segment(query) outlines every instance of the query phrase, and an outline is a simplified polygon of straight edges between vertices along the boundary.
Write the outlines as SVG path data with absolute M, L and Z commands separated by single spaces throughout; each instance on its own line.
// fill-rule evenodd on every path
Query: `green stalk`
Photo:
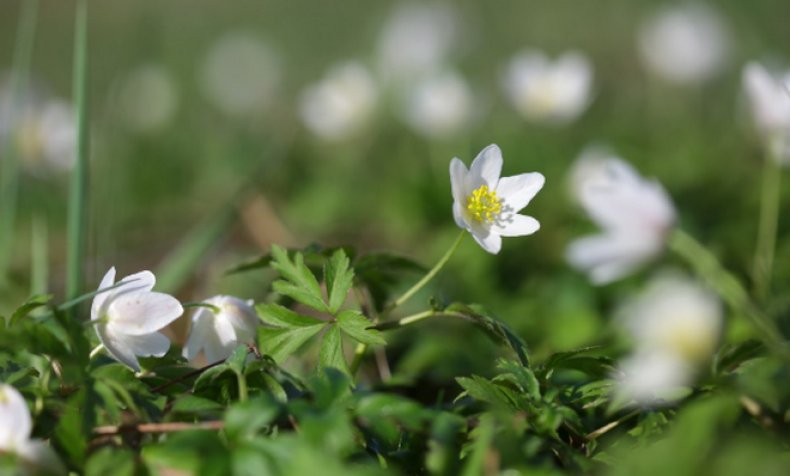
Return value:
M 88 66 L 87 49 L 88 45 L 87 18 L 87 0 L 78 0 L 75 18 L 75 34 L 73 72 L 73 92 L 75 107 L 75 115 L 77 126 L 76 161 L 72 172 L 68 208 L 67 239 L 67 267 L 66 298 L 72 299 L 78 296 L 82 287 L 84 254 L 86 249 L 87 225 L 88 155 L 89 154 L 88 115 L 87 105 L 88 99 L 87 82 Z
M 239 394 L 239 401 L 244 402 L 248 400 L 248 388 L 247 384 L 246 377 L 243 372 L 236 372 Z
M 757 243 L 753 265 L 753 273 L 754 289 L 758 300 L 762 301 L 769 297 L 775 249 L 779 212 L 781 181 L 781 167 L 778 160 L 768 156 L 763 166 L 762 191 L 758 228 Z
M 38 0 L 27 0 L 22 3 L 19 16 L 12 62 L 11 93 L 11 104 L 8 112 L 7 123 L 11 125 L 12 130 L 8 140 L 5 145 L 0 163 L 0 284 L 6 279 L 7 272 L 12 254 L 13 242 L 17 209 L 19 169 L 15 136 L 15 115 L 23 104 L 28 92 L 30 65 L 33 53 L 38 9 Z
M 46 220 L 40 216 L 35 216 L 32 225 L 31 252 L 31 295 L 42 294 L 46 294 L 48 290 L 49 270 L 48 239 L 48 229 Z
M 692 237 L 681 230 L 675 229 L 668 240 L 668 247 L 688 262 L 699 276 L 715 291 L 733 311 L 746 317 L 750 322 L 758 335 L 771 350 L 785 358 L 790 360 L 790 349 L 773 321 L 758 308 L 738 279 L 723 267 L 712 253 Z

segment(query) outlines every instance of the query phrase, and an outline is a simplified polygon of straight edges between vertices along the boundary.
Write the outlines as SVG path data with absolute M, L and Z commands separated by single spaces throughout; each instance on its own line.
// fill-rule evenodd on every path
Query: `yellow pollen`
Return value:
M 481 222 L 493 222 L 502 210 L 502 200 L 498 198 L 495 191 L 490 190 L 487 185 L 483 185 L 475 190 L 467 197 L 467 203 L 466 207 L 468 212 L 477 220 Z

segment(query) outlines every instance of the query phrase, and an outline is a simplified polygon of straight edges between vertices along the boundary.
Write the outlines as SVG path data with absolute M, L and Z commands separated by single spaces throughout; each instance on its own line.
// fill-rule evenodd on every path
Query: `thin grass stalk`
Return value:
M 75 107 L 75 115 L 77 126 L 76 159 L 71 177 L 70 192 L 68 207 L 67 250 L 67 271 L 66 294 L 68 300 L 79 296 L 83 280 L 83 266 L 87 235 L 87 208 L 89 137 L 88 130 L 88 94 L 87 87 L 88 61 L 87 0 L 78 0 L 75 17 L 75 33 L 73 75 L 73 92 Z
M 16 143 L 13 132 L 4 145 L 0 162 L 0 284 L 6 279 L 14 244 L 14 235 L 17 209 L 19 169 Z M 11 105 L 6 112 L 9 116 L 5 122 L 13 127 L 16 120 L 14 116 L 20 109 L 28 92 L 30 66 L 33 52 L 38 10 L 38 0 L 26 0 L 21 4 L 12 63 L 11 92 Z

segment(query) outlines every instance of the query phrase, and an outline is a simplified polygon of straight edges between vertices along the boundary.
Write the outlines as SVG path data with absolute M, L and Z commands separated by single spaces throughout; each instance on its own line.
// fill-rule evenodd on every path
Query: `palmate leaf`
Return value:
M 337 249 L 329 260 L 325 263 L 324 272 L 324 276 L 327 288 L 329 313 L 335 314 L 343 304 L 349 291 L 353 285 L 354 275 L 354 270 L 349 268 L 350 262 L 343 249 Z
M 267 324 L 277 327 L 290 328 L 303 327 L 318 324 L 322 324 L 325 322 L 318 319 L 299 314 L 278 304 L 260 304 L 256 306 L 256 310 L 261 320 Z
M 258 331 L 258 345 L 261 352 L 268 355 L 278 363 L 282 362 L 284 359 L 294 352 L 306 342 L 321 331 L 328 324 L 322 323 L 302 327 L 282 328 L 269 328 L 261 327 Z
M 319 283 L 312 271 L 305 265 L 303 254 L 296 252 L 293 262 L 289 257 L 287 250 L 273 244 L 271 253 L 273 258 L 272 267 L 279 271 L 286 281 L 281 280 L 273 283 L 273 288 L 276 292 L 290 297 L 301 303 L 323 312 L 328 312 L 328 307 L 324 301 Z
M 339 370 L 346 374 L 350 373 L 346 363 L 343 351 L 340 329 L 337 325 L 331 325 L 324 336 L 319 354 L 319 364 L 321 368 L 334 368 Z
M 386 345 L 386 341 L 381 336 L 381 332 L 368 328 L 374 324 L 358 311 L 348 310 L 340 313 L 337 318 L 337 324 L 343 332 L 353 339 L 364 344 L 373 345 Z
M 491 316 L 483 309 L 479 306 L 460 303 L 454 303 L 443 309 L 443 310 L 460 316 L 475 323 L 487 333 L 492 338 L 496 341 L 504 345 L 515 353 L 522 365 L 529 366 L 528 352 L 526 343 L 513 331 L 503 322 Z
M 467 395 L 477 400 L 496 405 L 502 405 L 517 409 L 517 397 L 512 390 L 505 388 L 479 376 L 474 375 L 470 377 L 457 377 L 456 380 L 465 391 L 457 397 L 460 398 Z

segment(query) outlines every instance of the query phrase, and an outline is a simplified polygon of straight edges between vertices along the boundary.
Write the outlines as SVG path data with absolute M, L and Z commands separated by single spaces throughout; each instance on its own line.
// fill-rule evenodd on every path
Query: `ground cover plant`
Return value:
M 784 219 L 789 195 L 781 182 L 790 158 L 789 8 L 781 2 L 504 2 L 342 2 L 157 2 L 18 0 L 1 5 L 0 177 L 0 474 L 174 475 L 437 474 L 649 474 L 784 475 L 790 470 L 790 240 Z

